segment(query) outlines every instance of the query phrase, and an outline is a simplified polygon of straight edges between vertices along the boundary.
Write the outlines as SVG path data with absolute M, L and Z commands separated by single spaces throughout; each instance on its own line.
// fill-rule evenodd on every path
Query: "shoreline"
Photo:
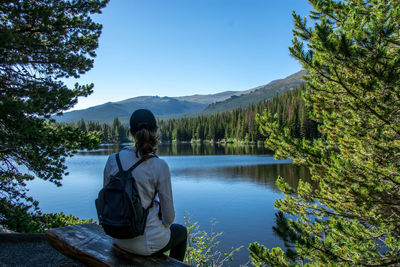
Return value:
M 216 140 L 218 141 L 210 140 L 194 140 L 188 141 L 174 140 L 160 141 L 159 144 L 194 144 L 198 145 L 207 144 L 228 145 L 240 145 L 259 146 L 263 146 L 264 148 L 264 142 L 263 140 L 255 141 L 250 141 L 238 140 L 240 141 L 234 140 L 235 141 L 230 140 L 226 140 L 222 139 L 223 140 Z M 116 145 L 129 144 L 133 144 L 133 142 L 118 142 L 116 143 L 101 143 L 98 145 Z

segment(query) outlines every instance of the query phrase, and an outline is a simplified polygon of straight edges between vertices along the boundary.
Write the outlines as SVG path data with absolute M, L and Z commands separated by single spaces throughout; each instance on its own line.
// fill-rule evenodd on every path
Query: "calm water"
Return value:
M 227 251 L 232 247 L 245 246 L 240 252 L 235 255 L 231 266 L 238 266 L 248 261 L 248 244 L 257 241 L 269 248 L 284 245 L 272 232 L 276 210 L 273 205 L 274 201 L 283 196 L 275 186 L 275 181 L 278 176 L 282 176 L 293 186 L 297 186 L 299 178 L 308 179 L 308 174 L 306 170 L 292 165 L 290 160 L 276 160 L 261 147 L 253 146 L 243 146 L 193 145 L 189 144 L 175 145 L 164 144 L 159 147 L 159 156 L 165 160 L 170 165 L 177 223 L 183 223 L 185 214 L 190 214 L 194 222 L 198 221 L 202 229 L 209 231 L 211 226 L 210 220 L 216 219 L 219 223 L 214 227 L 214 231 L 224 231 L 219 248 L 223 251 Z M 104 145 L 99 150 L 88 152 L 81 152 L 67 161 L 68 168 L 70 175 L 64 178 L 62 187 L 57 187 L 53 184 L 36 179 L 29 184 L 30 194 L 40 202 L 40 206 L 44 212 L 62 212 L 84 218 L 96 218 L 94 201 L 102 185 L 102 174 L 108 155 L 119 150 L 122 146 Z

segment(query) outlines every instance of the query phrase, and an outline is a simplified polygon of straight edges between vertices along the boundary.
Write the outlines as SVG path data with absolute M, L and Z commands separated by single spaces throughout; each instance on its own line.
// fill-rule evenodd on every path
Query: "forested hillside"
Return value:
M 177 120 L 173 119 L 166 121 L 159 121 L 159 125 L 162 135 L 162 140 L 171 140 L 188 141 L 199 140 L 230 141 L 234 142 L 238 141 L 253 142 L 264 139 L 264 137 L 260 134 L 256 120 L 256 114 L 261 114 L 265 111 L 276 115 L 279 119 L 279 123 L 280 127 L 288 126 L 293 137 L 304 137 L 310 140 L 317 135 L 316 124 L 309 119 L 305 110 L 304 102 L 301 96 L 302 86 L 291 91 L 287 91 L 283 95 L 275 97 L 271 100 L 249 105 L 247 108 L 241 108 L 230 111 L 208 115 L 204 115 L 194 118 L 184 118 Z
M 311 139 L 317 136 L 317 126 L 315 122 L 311 121 L 308 117 L 301 94 L 303 87 L 299 87 L 291 91 L 287 91 L 283 95 L 275 97 L 271 100 L 249 105 L 247 108 L 241 108 L 226 112 L 189 118 L 162 120 L 158 120 L 162 141 L 201 141 L 205 140 L 227 142 L 254 142 L 262 140 L 264 137 L 260 134 L 256 120 L 256 114 L 262 114 L 264 111 L 272 114 L 276 114 L 278 118 L 278 123 L 281 128 L 287 126 L 290 132 L 293 137 L 304 137 L 307 139 Z M 115 118 L 112 125 L 102 124 L 95 122 L 88 122 L 80 121 L 75 125 L 80 129 L 88 131 L 99 131 L 103 132 L 102 143 L 115 143 L 128 141 L 128 126 L 123 126 L 118 118 Z
M 276 80 L 269 83 L 268 84 L 251 89 L 240 95 L 234 95 L 227 99 L 226 100 L 210 104 L 202 113 L 205 114 L 211 114 L 228 111 L 236 109 L 240 107 L 245 108 L 252 104 L 256 104 L 261 101 L 268 100 L 276 96 L 284 93 L 304 84 L 303 78 L 301 77 L 307 73 L 304 69 L 285 78 Z

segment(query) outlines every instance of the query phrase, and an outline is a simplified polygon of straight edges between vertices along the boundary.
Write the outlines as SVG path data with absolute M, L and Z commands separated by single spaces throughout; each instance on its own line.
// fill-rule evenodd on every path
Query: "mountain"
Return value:
M 176 99 L 185 101 L 189 101 L 208 105 L 209 104 L 219 101 L 222 101 L 234 95 L 242 94 L 244 92 L 240 91 L 227 91 L 215 94 L 201 95 L 198 94 L 190 96 L 173 97 Z
M 150 109 L 160 119 L 178 118 L 184 116 L 194 116 L 201 113 L 208 114 L 225 111 L 247 106 L 251 103 L 257 103 L 271 98 L 288 90 L 290 90 L 304 83 L 300 77 L 307 72 L 301 71 L 283 79 L 275 80 L 266 85 L 260 86 L 244 91 L 227 91 L 215 94 L 201 95 L 198 94 L 189 96 L 173 97 L 145 96 L 136 97 L 116 102 L 110 102 L 85 109 L 67 112 L 60 116 L 52 117 L 59 122 L 76 122 L 83 118 L 86 121 L 95 121 L 111 123 L 115 117 L 119 117 L 122 122 L 127 123 L 132 112 L 136 109 L 143 108 Z
M 300 78 L 307 73 L 303 70 L 282 79 L 275 80 L 266 85 L 261 86 L 245 91 L 239 95 L 233 95 L 229 98 L 223 101 L 213 103 L 208 106 L 202 113 L 208 114 L 221 112 L 235 109 L 241 107 L 246 107 L 250 104 L 254 103 L 254 104 L 271 98 L 277 95 L 279 95 L 288 90 L 291 90 L 298 86 L 304 84 L 304 81 Z
M 130 116 L 133 110 L 143 108 L 150 109 L 157 116 L 192 113 L 200 112 L 208 105 L 189 101 L 179 100 L 169 97 L 147 96 L 138 97 L 132 98 L 117 102 L 110 102 L 85 109 L 72 111 L 64 113 L 63 115 L 54 117 L 55 120 L 59 122 L 76 122 L 82 119 L 89 121 L 112 122 L 112 119 L 116 117 L 122 118 Z
M 222 101 L 240 92 L 233 91 L 220 92 L 222 93 L 203 95 L 198 95 L 175 97 L 143 96 L 131 98 L 116 102 L 110 102 L 85 109 L 66 112 L 61 116 L 57 116 L 53 117 L 57 122 L 74 123 L 82 119 L 86 121 L 96 121 L 109 123 L 112 122 L 115 117 L 119 117 L 122 121 L 127 122 L 133 110 L 143 108 L 150 109 L 157 117 L 166 118 L 183 116 L 185 114 L 192 114 L 200 112 L 210 104 L 216 101 Z

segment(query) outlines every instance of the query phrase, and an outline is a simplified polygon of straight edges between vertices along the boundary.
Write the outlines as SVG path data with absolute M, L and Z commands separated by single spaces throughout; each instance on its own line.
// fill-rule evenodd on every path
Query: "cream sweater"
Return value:
M 115 244 L 121 248 L 133 253 L 140 255 L 151 255 L 164 247 L 169 242 L 170 236 L 170 231 L 169 226 L 173 223 L 175 215 L 173 202 L 170 173 L 168 165 L 164 160 L 157 158 L 150 158 L 141 164 L 133 170 L 133 177 L 135 178 L 142 204 L 145 208 L 149 207 L 156 191 L 159 203 L 155 202 L 149 212 L 144 235 L 139 236 L 131 239 L 114 239 Z M 122 167 L 125 170 L 129 168 L 139 160 L 136 156 L 134 147 L 127 147 L 120 152 L 120 159 Z M 109 156 L 104 171 L 104 186 L 110 181 L 110 176 L 116 174 L 118 170 L 115 153 Z M 162 215 L 161 221 L 158 216 L 159 206 L 160 204 Z

